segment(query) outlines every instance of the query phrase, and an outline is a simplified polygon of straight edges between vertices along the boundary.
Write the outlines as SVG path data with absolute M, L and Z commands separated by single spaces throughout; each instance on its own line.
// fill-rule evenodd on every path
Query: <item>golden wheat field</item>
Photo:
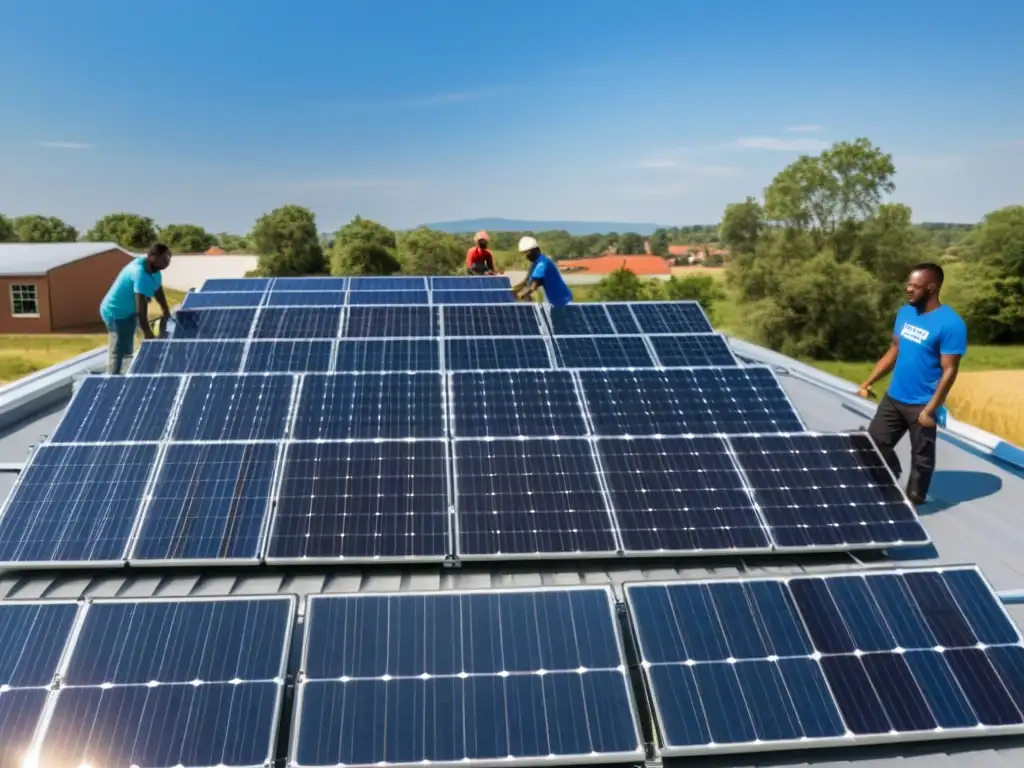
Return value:
M 948 399 L 948 409 L 952 416 L 997 435 L 1019 446 L 1024 446 L 1024 370 L 961 373 Z

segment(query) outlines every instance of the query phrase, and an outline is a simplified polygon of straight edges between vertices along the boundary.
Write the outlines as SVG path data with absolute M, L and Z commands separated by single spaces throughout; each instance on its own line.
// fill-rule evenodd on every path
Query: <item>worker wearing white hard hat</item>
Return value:
M 555 262 L 542 252 L 536 239 L 531 236 L 523 236 L 519 242 L 518 250 L 526 256 L 530 263 L 526 278 L 512 289 L 519 300 L 528 300 L 538 288 L 543 288 L 546 301 L 553 306 L 563 306 L 572 302 L 572 294 L 560 273 Z
M 489 236 L 486 231 L 479 231 L 474 237 L 474 246 L 467 251 L 466 262 L 467 269 L 471 274 L 486 275 L 491 275 L 495 274 L 493 255 L 488 248 Z

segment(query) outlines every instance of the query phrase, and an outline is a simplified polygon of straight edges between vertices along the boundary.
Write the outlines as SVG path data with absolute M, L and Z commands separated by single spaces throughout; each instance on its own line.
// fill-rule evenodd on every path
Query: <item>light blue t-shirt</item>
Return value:
M 141 294 L 150 300 L 158 289 L 162 287 L 162 278 L 160 272 L 150 273 L 145 268 L 145 256 L 134 259 L 123 268 L 115 279 L 100 305 L 100 315 L 106 323 L 124 319 L 137 314 L 135 294 Z
M 544 290 L 546 301 L 553 306 L 563 306 L 572 302 L 572 294 L 560 273 L 555 263 L 546 255 L 540 254 L 533 263 L 530 273 L 530 279 L 539 282 Z
M 889 397 L 898 402 L 911 405 L 926 405 L 935 392 L 942 374 L 940 355 L 965 355 L 967 347 L 967 331 L 965 323 L 953 309 L 945 305 L 926 313 L 920 313 L 913 305 L 907 305 L 898 310 L 893 332 L 898 339 L 898 356 L 888 391 Z

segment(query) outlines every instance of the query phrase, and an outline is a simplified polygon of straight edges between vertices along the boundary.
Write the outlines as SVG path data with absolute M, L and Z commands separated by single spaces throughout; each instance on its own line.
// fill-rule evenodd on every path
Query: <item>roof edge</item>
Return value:
M 72 392 L 75 379 L 81 376 L 103 370 L 106 348 L 100 347 L 36 372 L 28 376 L 0 387 L 0 429 L 8 427 L 69 396 Z

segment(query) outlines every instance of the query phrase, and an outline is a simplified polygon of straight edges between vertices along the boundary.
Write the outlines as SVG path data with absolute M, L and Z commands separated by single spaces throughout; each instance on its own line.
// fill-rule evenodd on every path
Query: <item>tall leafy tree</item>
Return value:
M 1024 278 L 1024 206 L 1016 205 L 996 210 L 986 215 L 982 224 L 975 232 L 970 257 L 974 260 L 989 265 L 1002 275 Z
M 115 242 L 124 248 L 139 251 L 147 250 L 157 239 L 157 229 L 152 219 L 135 214 L 120 212 L 106 215 L 98 221 L 84 236 L 84 240 L 96 242 Z
M 658 228 L 652 235 L 650 239 L 651 252 L 656 255 L 666 257 L 669 255 L 670 240 L 669 235 L 667 230 L 663 228 Z
M 404 272 L 419 275 L 450 275 L 460 271 L 464 264 L 465 252 L 458 241 L 450 235 L 423 227 L 404 235 L 399 243 L 399 258 Z
M 761 233 L 765 225 L 763 208 L 754 197 L 747 196 L 744 202 L 730 204 L 726 206 L 718 231 L 722 243 L 733 253 L 749 253 L 754 251 Z
M 628 301 L 647 300 L 655 297 L 657 286 L 652 283 L 646 283 L 633 272 L 624 267 L 620 267 L 610 273 L 594 286 L 593 293 L 594 301 Z
M 10 219 L 1 214 L 0 215 L 0 242 L 11 242 L 16 240 L 17 238 L 15 231 Z
M 325 260 L 319 241 L 314 214 L 307 209 L 296 205 L 285 205 L 259 217 L 249 238 L 259 256 L 258 269 L 260 274 L 271 276 L 298 276 L 324 274 L 325 270 Z
M 78 239 L 78 232 L 76 228 L 67 224 L 57 217 L 50 217 L 39 215 L 25 215 L 14 220 L 13 227 L 18 240 L 27 243 L 46 243 L 73 242 Z
M 216 234 L 217 244 L 222 250 L 228 253 L 243 253 L 252 249 L 247 236 L 223 232 Z
M 397 256 L 397 243 L 395 235 L 390 229 L 375 221 L 356 216 L 353 220 L 339 229 L 335 234 L 330 257 L 330 266 L 332 275 L 385 275 L 400 271 L 401 264 Z
M 189 224 L 171 224 L 161 230 L 159 234 L 160 240 L 166 244 L 176 253 L 202 253 L 217 243 L 217 238 L 200 226 Z
M 620 236 L 617 243 L 617 253 L 627 255 L 634 255 L 644 253 L 644 238 L 637 233 L 627 232 Z

